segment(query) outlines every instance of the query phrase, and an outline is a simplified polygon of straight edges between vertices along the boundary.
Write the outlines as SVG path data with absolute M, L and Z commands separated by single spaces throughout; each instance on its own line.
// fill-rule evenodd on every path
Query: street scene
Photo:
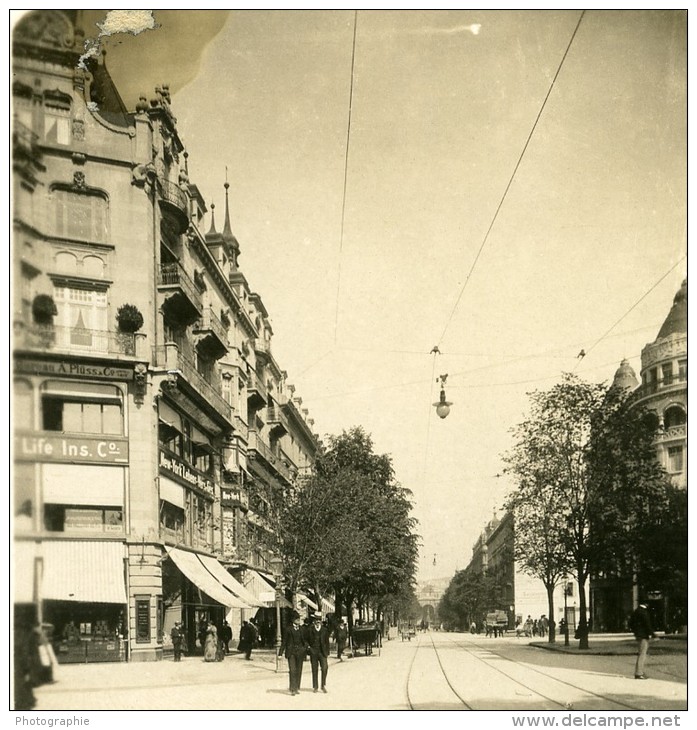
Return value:
M 379 654 L 349 658 L 342 662 L 330 657 L 326 695 L 313 693 L 309 662 L 305 662 L 299 696 L 288 695 L 288 671 L 276 672 L 273 652 L 260 652 L 251 665 L 238 656 L 219 664 L 207 665 L 198 657 L 185 658 L 181 666 L 168 662 L 138 666 L 74 665 L 60 668 L 60 681 L 37 690 L 40 707 L 47 710 L 201 710 L 210 708 L 240 710 L 501 710 L 518 711 L 545 710 L 666 711 L 687 709 L 687 662 L 685 642 L 656 649 L 648 664 L 653 678 L 645 683 L 633 683 L 633 644 L 626 636 L 607 635 L 599 645 L 598 653 L 579 656 L 577 652 L 549 651 L 513 637 L 493 639 L 473 635 L 430 631 L 420 632 L 412 641 L 386 640 Z
M 133 10 L 11 10 L 11 320 L 10 709 L 17 713 L 178 710 L 418 711 L 684 713 L 688 710 L 687 163 L 687 10 L 429 10 L 345 9 Z

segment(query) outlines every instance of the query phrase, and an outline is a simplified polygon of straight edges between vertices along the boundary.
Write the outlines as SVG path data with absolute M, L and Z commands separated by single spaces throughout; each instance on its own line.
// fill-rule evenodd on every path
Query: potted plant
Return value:
M 126 333 L 135 333 L 141 328 L 144 322 L 143 317 L 140 311 L 135 305 L 129 304 L 123 304 L 117 311 L 117 322 L 120 331 Z
M 37 324 L 44 325 L 51 325 L 53 322 L 53 317 L 57 315 L 57 309 L 53 298 L 47 294 L 39 294 L 34 299 L 32 305 L 32 312 L 34 320 Z

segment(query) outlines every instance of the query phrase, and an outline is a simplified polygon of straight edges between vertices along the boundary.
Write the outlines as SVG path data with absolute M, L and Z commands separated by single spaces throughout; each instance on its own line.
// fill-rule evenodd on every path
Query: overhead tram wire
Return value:
M 652 285 L 626 312 L 600 337 L 592 344 L 589 348 L 585 349 L 584 358 L 604 339 L 609 336 L 610 332 L 630 313 L 665 279 L 686 259 L 686 255 L 683 255 L 675 264 Z M 574 373 L 581 361 L 579 360 L 574 368 Z
M 341 281 L 341 262 L 344 236 L 347 187 L 348 166 L 350 145 L 354 80 L 355 58 L 357 27 L 357 14 L 358 10 L 354 10 L 353 34 L 349 102 L 348 111 L 347 134 L 345 152 L 342 205 L 340 235 L 336 298 L 335 311 L 334 342 L 336 346 L 337 337 L 339 310 L 339 305 Z
M 582 10 L 574 30 L 552 81 L 528 136 L 507 185 L 495 211 L 492 219 L 458 296 L 438 343 L 441 344 L 451 323 L 465 290 L 495 223 L 528 147 L 561 70 L 571 47 L 586 11 Z

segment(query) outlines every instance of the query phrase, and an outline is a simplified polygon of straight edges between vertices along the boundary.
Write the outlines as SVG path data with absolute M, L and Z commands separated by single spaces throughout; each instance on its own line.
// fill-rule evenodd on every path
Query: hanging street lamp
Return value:
M 448 416 L 452 402 L 447 401 L 444 387 L 448 374 L 440 375 L 436 382 L 440 382 L 441 386 L 440 391 L 440 400 L 432 405 L 435 406 L 437 415 L 442 419 L 444 419 Z

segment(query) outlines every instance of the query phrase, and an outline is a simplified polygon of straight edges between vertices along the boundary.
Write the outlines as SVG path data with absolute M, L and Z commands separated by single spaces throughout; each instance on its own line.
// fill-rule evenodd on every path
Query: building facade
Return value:
M 687 283 L 685 279 L 674 298 L 672 306 L 655 340 L 642 348 L 640 382 L 628 362 L 624 359 L 615 374 L 613 384 L 630 391 L 630 407 L 646 409 L 657 433 L 655 439 L 657 459 L 676 487 L 687 490 Z M 591 601 L 594 626 L 600 631 L 626 631 L 628 616 L 637 605 L 640 592 L 646 593 L 656 629 L 679 632 L 686 624 L 686 603 L 677 596 L 666 595 L 663 590 L 654 590 L 652 586 L 638 586 L 633 576 L 593 576 L 591 583 Z
M 203 620 L 234 623 L 269 603 L 274 583 L 268 568 L 274 545 L 273 502 L 311 467 L 320 444 L 312 429 L 313 422 L 272 353 L 272 329 L 261 297 L 251 290 L 239 267 L 240 246 L 231 230 L 226 183 L 223 231 L 217 232 L 212 209 L 208 233 L 204 233 L 207 210 L 202 194 L 188 176 L 188 159 L 165 86 L 127 111 L 102 59 L 82 62 L 78 11 L 40 10 L 24 15 L 13 34 L 13 479 L 14 512 L 13 575 L 15 609 L 52 626 L 54 646 L 60 661 L 154 660 L 162 657 L 173 621 L 183 620 L 189 651 L 196 651 L 198 628 Z

